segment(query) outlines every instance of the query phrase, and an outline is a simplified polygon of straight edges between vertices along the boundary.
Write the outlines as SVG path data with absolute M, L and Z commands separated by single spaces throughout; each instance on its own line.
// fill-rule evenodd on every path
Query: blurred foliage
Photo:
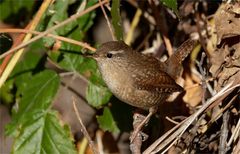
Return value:
M 30 15 L 34 5 L 34 1 L 30 0 L 1 0 L 0 3 L 0 20 L 3 20 L 7 22 L 12 22 L 17 23 L 22 22 L 22 19 L 27 17 L 31 17 L 28 15 Z
M 4 104 L 7 104 L 14 103 L 14 99 L 18 100 L 21 96 L 24 89 L 27 85 L 28 80 L 31 80 L 33 74 L 39 72 L 44 69 L 44 63 L 40 60 L 44 58 L 38 51 L 43 50 L 45 49 L 41 40 L 36 42 L 35 42 L 29 46 L 29 51 L 27 51 L 23 58 L 23 60 L 18 63 L 15 67 L 9 78 L 0 90 L 0 98 Z
M 0 102 L 4 104 L 11 104 L 13 102 L 14 98 L 14 94 L 12 93 L 13 87 L 13 80 L 9 80 L 11 81 L 7 81 L 0 89 Z
M 174 11 L 174 12 L 178 17 L 179 19 L 179 15 L 177 7 L 178 7 L 177 2 L 177 0 L 160 0 L 160 2 L 161 2 L 166 6 Z
M 99 121 L 100 126 L 103 130 L 108 131 L 115 133 L 118 133 L 119 132 L 119 128 L 117 127 L 116 123 L 113 118 L 112 113 L 111 113 L 109 108 L 107 107 L 105 107 L 103 113 L 103 115 L 97 117 L 98 123 Z
M 123 40 L 123 35 L 122 26 L 120 12 L 120 2 L 119 0 L 116 0 L 112 1 L 112 6 L 111 13 L 112 19 L 112 23 L 115 33 L 115 37 L 116 35 L 117 40 Z
M 22 97 L 19 102 L 17 107 L 13 113 L 12 117 L 12 121 L 6 128 L 6 134 L 15 136 L 15 141 L 13 147 L 13 153 L 64 153 L 74 153 L 75 149 L 73 143 L 69 137 L 69 131 L 63 129 L 57 119 L 56 113 L 50 109 L 52 101 L 57 92 L 60 83 L 60 79 L 58 75 L 54 72 L 49 70 L 45 70 L 41 72 L 36 74 L 29 78 L 26 77 L 27 80 L 26 85 L 22 90 Z
M 0 3 L 0 19 L 2 20 L 8 18 L 9 16 L 18 14 L 22 9 L 26 9 L 27 11 L 31 11 L 32 7 L 34 3 L 34 1 L 19 0 L 15 1 L 17 0 L 2 0 Z M 10 8 L 12 9 L 9 9 Z
M 3 34 L 5 33 L 1 34 L 0 35 L 0 43 L 1 41 L 0 46 L 0 50 L 1 48 L 0 53 L 1 54 L 5 52 L 10 49 L 13 43 L 12 38 L 7 34 Z

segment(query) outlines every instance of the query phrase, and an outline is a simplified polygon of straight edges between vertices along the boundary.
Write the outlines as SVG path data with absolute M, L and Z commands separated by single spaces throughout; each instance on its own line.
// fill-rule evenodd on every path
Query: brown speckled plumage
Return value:
M 182 87 L 175 83 L 174 79 L 167 73 L 169 68 L 166 64 L 172 62 L 163 63 L 159 61 L 153 57 L 141 54 L 133 50 L 123 42 L 117 41 L 111 41 L 103 44 L 97 51 L 93 57 L 97 62 L 100 71 L 104 80 L 111 91 L 114 95 L 124 102 L 136 107 L 147 109 L 156 106 L 160 103 L 173 92 L 182 91 Z M 176 60 L 178 58 L 181 60 L 186 57 L 177 57 L 172 59 Z

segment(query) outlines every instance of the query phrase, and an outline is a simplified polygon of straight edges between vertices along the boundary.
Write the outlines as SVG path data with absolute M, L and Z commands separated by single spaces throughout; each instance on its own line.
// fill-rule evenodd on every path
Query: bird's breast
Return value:
M 167 93 L 155 92 L 150 91 L 146 90 L 142 90 L 136 87 L 136 75 L 139 75 L 139 71 L 135 69 L 132 69 L 131 65 L 125 66 L 117 66 L 113 64 L 99 63 L 98 63 L 101 74 L 103 79 L 110 90 L 117 98 L 124 102 L 133 106 L 145 109 L 147 109 L 153 106 L 155 106 L 162 102 L 168 95 Z
M 102 63 L 98 63 L 99 69 L 101 73 L 103 79 L 107 85 L 111 92 L 115 94 L 120 92 L 121 91 L 126 91 L 124 90 L 128 88 L 126 87 L 130 87 L 130 83 L 132 83 L 132 79 L 123 67 L 117 66 L 113 64 Z

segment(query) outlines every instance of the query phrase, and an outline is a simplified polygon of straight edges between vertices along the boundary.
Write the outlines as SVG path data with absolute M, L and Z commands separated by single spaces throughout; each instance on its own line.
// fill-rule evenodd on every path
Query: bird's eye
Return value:
M 107 55 L 107 58 L 112 58 L 113 54 L 111 53 L 107 53 L 106 57 Z

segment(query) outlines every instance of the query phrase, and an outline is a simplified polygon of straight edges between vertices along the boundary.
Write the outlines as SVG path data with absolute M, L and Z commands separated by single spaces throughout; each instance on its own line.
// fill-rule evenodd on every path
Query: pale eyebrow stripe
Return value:
M 114 54 L 123 53 L 125 51 L 121 50 L 116 50 L 118 51 L 110 51 L 110 53 L 114 55 Z

